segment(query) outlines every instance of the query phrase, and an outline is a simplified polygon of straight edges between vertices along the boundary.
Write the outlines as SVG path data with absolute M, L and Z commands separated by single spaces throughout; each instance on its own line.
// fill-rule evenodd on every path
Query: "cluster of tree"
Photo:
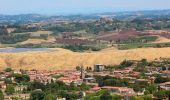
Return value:
M 14 71 L 11 69 L 13 68 L 8 67 L 3 71 L 8 72 Z
M 1 89 L 0 91 L 0 100 L 4 100 L 4 95 Z
M 141 60 L 137 62 L 136 66 L 137 66 L 134 70 L 134 71 L 141 72 L 142 73 L 147 72 L 147 68 L 145 67 L 149 66 L 153 66 L 153 63 L 152 62 L 148 62 L 147 59 L 141 59 Z
M 83 83 L 79 86 L 77 86 L 73 83 L 70 84 L 70 86 L 60 81 L 49 83 L 45 85 L 45 84 L 35 81 L 34 82 L 30 82 L 28 85 L 28 87 L 26 91 L 29 92 L 31 92 L 31 100 L 41 100 L 48 97 L 48 98 L 52 96 L 54 98 L 54 97 L 70 99 L 77 99 L 82 97 L 82 95 L 79 95 L 81 94 L 76 92 L 76 91 L 80 91 L 89 90 L 89 86 L 84 83 Z M 55 100 L 57 99 L 44 99 L 47 100 Z
M 153 100 L 152 97 L 152 95 L 144 95 L 142 96 L 133 96 L 129 97 L 129 100 Z
M 13 75 L 15 82 L 20 83 L 24 83 L 22 84 L 29 82 L 30 81 L 30 77 L 28 75 L 24 74 L 13 74 Z
M 30 32 L 35 32 L 41 29 L 38 27 L 29 27 L 22 25 L 17 25 L 19 26 L 15 27 L 16 28 L 14 32 L 12 33 L 17 33 Z
M 155 36 L 143 36 L 135 38 L 131 38 L 124 40 L 120 40 L 115 43 L 120 43 L 124 44 L 129 43 L 144 43 L 156 41 L 155 40 L 159 37 Z
M 58 34 L 57 35 L 62 32 L 73 32 L 77 31 L 84 30 L 88 33 L 95 34 L 99 34 L 97 33 L 111 31 L 118 29 L 123 29 L 134 28 L 140 31 L 144 30 L 153 29 L 157 30 L 169 27 L 170 25 L 165 19 L 165 21 L 161 20 L 153 20 L 139 19 L 135 19 L 131 21 L 120 21 L 113 19 L 113 21 L 109 21 L 109 24 L 107 20 L 105 22 L 101 21 L 101 19 L 99 20 L 94 22 L 86 23 L 79 23 L 79 22 L 67 24 L 66 26 L 66 24 L 53 26 L 48 26 L 44 28 L 47 30 L 54 31 L 54 34 Z
M 168 100 L 170 99 L 170 90 L 160 90 L 156 92 L 155 91 L 154 96 L 158 98 L 158 100 L 163 100 L 167 98 L 168 98 Z
M 7 44 L 14 44 L 18 42 L 26 41 L 30 36 L 29 34 L 15 34 L 17 35 L 13 34 L 11 35 L 4 35 L 0 36 L 0 43 Z
M 86 100 L 122 100 L 122 97 L 118 95 L 112 94 L 110 94 L 112 93 L 106 90 L 101 90 L 95 93 L 89 94 L 83 99 Z
M 162 83 L 170 81 L 170 78 L 168 77 L 161 77 L 159 74 L 155 79 L 155 81 L 153 82 L 158 83 Z
M 100 87 L 101 86 L 124 86 L 125 87 L 129 85 L 129 80 L 128 79 L 124 79 L 116 78 L 109 76 L 94 76 L 96 80 Z
M 13 85 L 12 84 L 8 84 L 5 90 L 5 92 L 7 95 L 11 95 L 11 94 L 15 93 L 15 89 Z
M 66 44 L 61 46 L 62 48 L 71 50 L 77 52 L 79 52 L 88 50 L 93 51 L 98 51 L 104 48 L 103 44 L 102 46 L 94 45 L 90 45 L 76 44 Z
M 135 63 L 132 61 L 128 60 L 124 60 L 118 65 L 109 65 L 105 67 L 105 68 L 109 70 L 118 69 L 123 69 L 131 66 Z
M 51 93 L 46 93 L 39 89 L 32 91 L 31 94 L 30 100 L 56 100 L 57 98 L 55 94 Z
M 50 27 L 49 25 L 46 29 L 47 30 L 54 31 L 54 34 L 58 35 L 59 33 L 64 32 L 72 32 L 84 30 L 88 33 L 94 34 L 98 34 L 99 32 L 108 31 L 112 31 L 116 29 L 116 25 L 113 25 L 105 23 L 106 24 L 97 22 L 85 23 L 80 23 L 76 22 L 78 23 L 72 23 L 65 25 L 66 24 L 62 25 L 58 25 Z

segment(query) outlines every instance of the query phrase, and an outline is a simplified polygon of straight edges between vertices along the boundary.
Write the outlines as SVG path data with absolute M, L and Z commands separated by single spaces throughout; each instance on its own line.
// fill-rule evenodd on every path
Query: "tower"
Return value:
M 81 72 L 80 79 L 84 79 L 85 77 L 84 69 L 83 65 L 81 65 L 80 72 Z

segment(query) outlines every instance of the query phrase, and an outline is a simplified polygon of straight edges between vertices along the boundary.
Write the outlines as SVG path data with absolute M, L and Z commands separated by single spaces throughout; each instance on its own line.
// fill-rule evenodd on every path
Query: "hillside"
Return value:
M 49 69 L 47 70 L 57 69 L 61 70 L 62 69 L 72 69 L 76 66 L 80 64 L 82 64 L 85 66 L 91 66 L 98 63 L 103 64 L 119 64 L 122 60 L 127 59 L 132 60 L 136 60 L 140 59 L 145 58 L 149 60 L 153 60 L 156 58 L 161 58 L 159 57 L 165 58 L 163 57 L 169 58 L 170 56 L 170 55 L 168 55 L 170 52 L 170 48 L 144 48 L 138 49 L 124 50 L 110 49 L 106 49 L 101 51 L 95 52 L 85 52 L 81 53 L 69 51 L 70 50 L 61 49 L 57 48 L 56 51 L 52 52 L 33 52 L 13 53 L 0 53 L 0 68 L 3 69 L 8 66 L 10 66 L 15 69 L 42 69 Z

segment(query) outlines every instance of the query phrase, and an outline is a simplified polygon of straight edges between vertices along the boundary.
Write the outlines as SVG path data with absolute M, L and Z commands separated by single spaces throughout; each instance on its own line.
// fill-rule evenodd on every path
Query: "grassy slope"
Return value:
M 15 53 L 0 53 L 0 68 L 2 69 L 8 66 L 18 69 L 22 68 L 23 69 L 50 69 L 48 70 L 54 69 L 58 69 L 62 70 L 67 69 L 72 69 L 76 66 L 80 64 L 82 64 L 85 66 L 92 66 L 92 65 L 97 63 L 106 64 L 119 64 L 122 60 L 126 59 L 135 60 L 139 60 L 143 58 L 146 58 L 150 60 L 154 60 L 152 59 L 163 57 L 170 58 L 170 48 L 142 48 L 138 49 L 124 50 L 106 49 L 101 51 L 95 52 L 86 52 L 82 53 L 74 52 L 68 50 L 62 49 L 57 49 L 57 51 L 55 52 L 35 52 Z

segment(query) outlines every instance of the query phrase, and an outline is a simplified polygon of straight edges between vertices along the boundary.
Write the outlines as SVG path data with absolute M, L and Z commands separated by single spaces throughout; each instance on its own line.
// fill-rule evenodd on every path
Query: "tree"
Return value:
M 121 100 L 122 99 L 121 96 L 114 94 L 116 95 L 112 95 L 112 100 Z
M 91 67 L 87 67 L 86 70 L 87 71 L 92 71 L 92 68 Z
M 151 85 L 147 87 L 146 86 L 146 90 L 148 90 L 150 94 L 154 94 L 155 91 L 156 93 L 157 87 L 155 85 Z
M 45 90 L 45 85 L 44 84 L 37 81 L 36 81 L 29 83 L 28 88 L 28 90 L 31 90 L 29 91 L 37 89 Z
M 150 94 L 151 93 L 147 90 L 143 93 L 146 95 Z
M 12 80 L 8 78 L 7 78 L 4 80 L 6 84 L 12 84 Z
M 0 89 L 0 100 L 4 100 L 4 95 L 2 91 Z
M 153 100 L 151 95 L 142 95 L 144 96 L 139 96 L 139 99 L 136 100 Z
M 9 85 L 7 85 L 5 92 L 9 95 L 10 95 L 16 92 L 15 91 L 15 90 L 13 85 L 11 84 Z
M 162 69 L 163 71 L 167 69 L 166 68 L 165 66 L 162 66 Z
M 133 62 L 128 60 L 125 60 L 121 62 L 119 66 L 120 69 L 122 69 L 133 65 Z
M 163 100 L 166 96 L 166 94 L 165 90 L 161 90 L 157 92 L 153 95 L 156 96 L 159 100 Z
M 81 70 L 80 66 L 76 66 L 76 70 L 79 71 Z
M 24 74 L 14 74 L 15 80 L 17 83 L 25 82 L 29 82 L 30 80 L 29 76 Z
M 167 96 L 169 99 L 170 100 L 170 90 L 166 90 L 165 92 Z
M 5 69 L 5 72 L 11 72 L 12 70 L 13 69 L 9 67 Z
M 143 59 L 141 60 L 142 64 L 147 65 L 148 64 L 147 59 Z
M 72 90 L 76 90 L 77 88 L 74 82 L 71 82 L 70 85 L 70 89 Z
M 12 100 L 19 100 L 19 97 L 12 97 Z
M 78 99 L 79 95 L 73 92 L 74 93 L 66 93 L 66 98 L 65 96 L 66 100 L 74 100 Z
M 44 100 L 56 100 L 56 99 L 55 95 L 50 93 L 50 94 L 45 95 Z
M 44 98 L 44 92 L 42 90 L 38 89 L 36 90 L 35 90 L 31 93 L 30 100 L 43 100 Z
M 157 77 L 156 78 L 154 82 L 157 83 L 162 83 L 170 81 L 170 78 L 167 77 L 167 78 L 159 76 Z
M 80 86 L 81 90 L 89 90 L 89 86 L 84 83 L 83 82 Z
M 100 100 L 112 100 L 112 97 L 110 93 L 108 92 L 110 91 L 106 91 L 100 96 Z

